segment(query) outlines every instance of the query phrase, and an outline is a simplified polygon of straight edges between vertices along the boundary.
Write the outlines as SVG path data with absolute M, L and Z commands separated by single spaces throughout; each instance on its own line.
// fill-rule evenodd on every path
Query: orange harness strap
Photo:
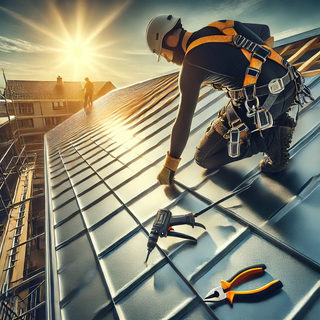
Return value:
M 220 43 L 232 43 L 233 37 L 233 36 L 216 35 L 214 36 L 208 36 L 200 38 L 192 42 L 187 49 L 186 54 L 194 48 L 200 45 L 207 43 L 211 43 L 215 42 Z
M 234 27 L 234 20 L 226 20 L 225 22 L 221 21 L 216 21 L 211 23 L 206 26 L 209 27 L 214 27 L 218 29 L 224 35 L 216 35 L 203 37 L 198 39 L 194 41 L 189 45 L 187 49 L 186 54 L 196 47 L 203 44 L 216 42 L 217 43 L 228 43 L 234 45 L 234 38 L 238 35 Z M 263 61 L 254 56 L 252 53 L 243 47 L 239 47 L 244 55 L 250 63 L 249 68 L 253 69 L 257 72 L 254 75 L 246 73 L 244 80 L 243 87 L 250 85 L 255 85 L 262 68 L 262 66 L 265 61 Z M 284 64 L 284 59 L 280 55 L 267 45 L 260 45 L 271 52 L 267 58 L 276 62 L 282 66 L 287 69 L 287 68 Z
M 238 34 L 234 28 L 234 20 L 228 20 L 226 21 L 216 21 L 206 26 L 209 27 L 216 27 L 222 34 L 220 35 L 206 36 L 193 41 L 188 47 L 186 51 L 186 55 L 193 49 L 200 45 L 208 43 L 228 43 L 240 49 L 243 54 L 249 62 L 245 75 L 243 85 L 243 89 L 245 97 L 245 106 L 247 110 L 247 117 L 254 117 L 254 121 L 257 127 L 260 131 L 271 127 L 273 123 L 272 115 L 269 113 L 267 104 L 260 106 L 259 100 L 256 94 L 256 84 L 263 65 L 267 58 L 276 62 L 286 69 L 288 69 L 282 57 L 267 45 L 260 45 Z M 230 104 L 229 109 L 229 115 L 228 120 L 231 127 L 228 133 L 230 140 L 228 146 L 228 152 L 230 157 L 238 157 L 240 154 L 240 149 L 241 139 L 243 139 L 248 129 L 239 117 L 235 117 L 235 121 L 230 120 L 236 113 Z M 272 95 L 271 100 L 268 95 L 267 102 L 271 105 L 278 95 Z
M 238 34 L 237 33 L 234 29 L 234 21 L 232 20 L 228 20 L 224 22 L 219 21 L 215 21 L 206 26 L 208 27 L 214 27 L 224 34 L 225 35 L 220 35 L 208 36 L 200 38 L 191 43 L 187 49 L 186 54 L 194 48 L 200 45 L 207 43 L 217 42 L 220 43 L 232 43 L 233 41 L 233 37 Z

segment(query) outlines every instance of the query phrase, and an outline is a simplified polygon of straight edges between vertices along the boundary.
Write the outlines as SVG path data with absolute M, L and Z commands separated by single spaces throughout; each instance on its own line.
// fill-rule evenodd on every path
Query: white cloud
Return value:
M 1 52 L 10 53 L 28 53 L 45 52 L 49 52 L 48 48 L 19 39 L 12 39 L 1 36 L 0 37 L 0 50 Z
M 2 68 L 6 74 L 6 78 L 10 80 L 11 79 L 18 80 L 16 79 L 23 80 L 28 79 L 28 80 L 32 79 L 36 79 L 39 78 L 39 74 L 45 69 L 45 65 L 38 65 L 36 66 L 32 64 L 24 63 L 20 62 L 20 63 L 16 62 L 2 61 L 0 63 L 0 68 Z

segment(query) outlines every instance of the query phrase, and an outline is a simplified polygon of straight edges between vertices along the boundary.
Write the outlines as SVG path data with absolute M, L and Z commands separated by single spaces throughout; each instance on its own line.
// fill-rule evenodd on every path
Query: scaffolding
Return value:
M 2 76 L 0 79 L 0 238 L 1 240 L 5 228 L 5 224 L 8 218 L 8 211 L 7 207 L 12 203 L 16 185 L 20 175 L 21 169 L 26 161 L 28 160 L 26 155 L 25 148 L 22 142 L 15 114 L 14 104 L 10 90 L 8 91 L 6 77 L 3 69 L 0 69 Z
M 18 319 L 31 320 L 42 319 L 39 310 L 45 303 L 44 294 L 44 266 L 39 269 L 32 269 L 31 250 L 39 246 L 40 239 L 44 237 L 44 233 L 35 234 L 34 221 L 40 215 L 36 213 L 33 217 L 32 210 L 32 200 L 43 197 L 44 193 L 33 196 L 33 180 L 37 157 L 37 154 L 27 154 L 23 138 L 20 133 L 19 125 L 17 120 L 15 107 L 12 93 L 8 87 L 4 70 L 0 68 L 1 73 L 0 78 L 0 264 L 2 269 L 0 276 L 0 319 Z

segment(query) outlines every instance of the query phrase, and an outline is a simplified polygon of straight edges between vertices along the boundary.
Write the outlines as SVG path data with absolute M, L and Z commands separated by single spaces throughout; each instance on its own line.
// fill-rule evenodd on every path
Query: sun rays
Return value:
M 95 24 L 91 23 L 89 29 L 86 14 L 91 11 L 90 4 L 82 0 L 78 0 L 73 8 L 71 13 L 62 12 L 52 0 L 48 0 L 48 8 L 45 22 L 41 23 L 41 18 L 36 22 L 20 14 L 0 6 L 0 9 L 33 30 L 35 34 L 41 35 L 43 42 L 38 44 L 45 49 L 43 55 L 50 52 L 50 56 L 47 63 L 60 74 L 66 74 L 69 80 L 80 80 L 91 72 L 100 73 L 108 73 L 109 78 L 111 73 L 118 77 L 127 76 L 116 71 L 108 61 L 117 60 L 121 60 L 119 57 L 108 54 L 108 48 L 115 44 L 117 40 L 111 38 L 105 41 L 106 37 L 100 37 L 104 31 L 108 34 L 107 30 L 111 23 L 122 14 L 129 4 L 129 0 L 118 5 L 107 11 L 104 19 L 97 18 Z

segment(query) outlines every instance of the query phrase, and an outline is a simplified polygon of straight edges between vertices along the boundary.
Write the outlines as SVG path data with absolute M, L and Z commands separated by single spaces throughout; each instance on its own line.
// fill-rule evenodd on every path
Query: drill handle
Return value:
M 189 214 L 183 215 L 171 216 L 169 225 L 171 226 L 182 225 L 187 225 L 185 224 L 192 226 L 192 229 L 195 225 L 195 219 L 193 214 L 191 213 L 187 213 Z

